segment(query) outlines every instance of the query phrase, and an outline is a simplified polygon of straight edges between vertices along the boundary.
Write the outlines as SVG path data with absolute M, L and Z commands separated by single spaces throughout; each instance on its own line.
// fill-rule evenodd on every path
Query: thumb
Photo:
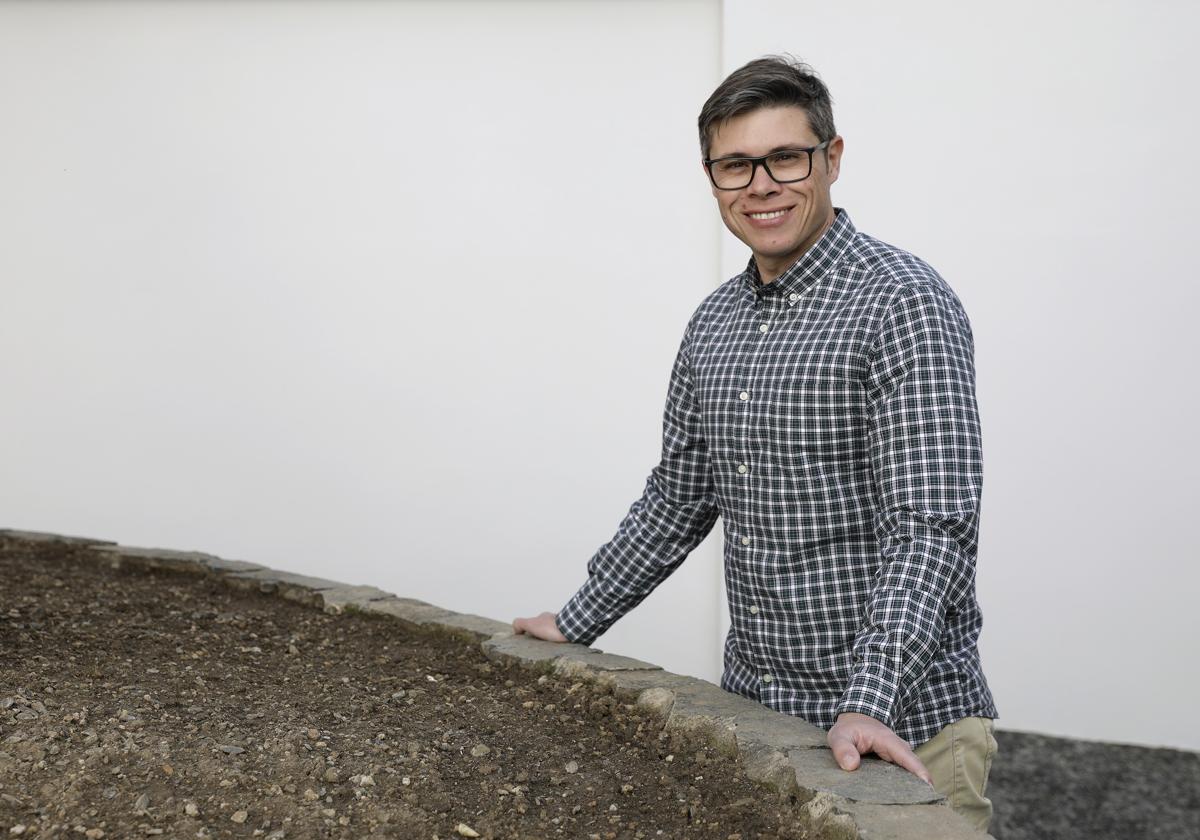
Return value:
M 837 763 L 841 769 L 849 771 L 856 770 L 860 764 L 860 752 L 850 739 L 840 734 L 830 733 L 827 741 Z

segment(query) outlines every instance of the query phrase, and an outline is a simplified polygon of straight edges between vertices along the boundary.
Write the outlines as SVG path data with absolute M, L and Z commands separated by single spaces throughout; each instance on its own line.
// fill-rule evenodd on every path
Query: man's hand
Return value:
M 847 712 L 839 715 L 835 724 L 828 732 L 827 741 L 837 763 L 844 770 L 850 771 L 859 768 L 861 755 L 873 752 L 883 759 L 906 769 L 932 786 L 931 775 L 906 741 L 901 738 L 883 723 L 867 715 Z
M 527 634 L 539 639 L 555 642 L 564 642 L 568 641 L 558 629 L 556 623 L 556 614 L 549 612 L 544 612 L 535 617 L 515 619 L 512 624 L 514 634 Z

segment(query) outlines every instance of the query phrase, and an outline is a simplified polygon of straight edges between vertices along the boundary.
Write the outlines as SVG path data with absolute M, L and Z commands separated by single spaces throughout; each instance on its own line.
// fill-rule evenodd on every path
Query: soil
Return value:
M 247 837 L 542 838 L 798 838 L 806 836 L 786 801 L 745 778 L 736 762 L 663 731 L 661 721 L 592 687 L 489 662 L 474 645 L 444 636 L 411 631 L 392 619 L 359 614 L 334 616 L 265 594 L 239 592 L 212 578 L 165 571 L 114 569 L 88 559 L 86 546 L 0 538 L 0 834 L 6 837 Z

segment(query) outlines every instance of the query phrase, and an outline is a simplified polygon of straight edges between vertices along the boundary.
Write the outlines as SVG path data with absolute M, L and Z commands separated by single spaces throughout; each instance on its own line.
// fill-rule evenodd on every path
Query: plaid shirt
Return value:
M 841 712 L 859 712 L 879 719 L 915 746 L 965 716 L 997 717 L 976 649 L 982 616 L 975 596 L 975 565 L 982 473 L 980 434 L 974 389 L 973 338 L 963 306 L 943 279 L 922 260 L 856 231 L 846 212 L 838 210 L 833 226 L 800 260 L 772 283 L 762 285 L 753 258 L 745 272 L 723 284 L 700 305 L 687 326 L 672 373 L 665 410 L 662 457 L 616 534 L 588 563 L 589 578 L 558 614 L 557 627 L 571 641 L 590 644 L 669 576 L 722 517 L 731 626 L 725 643 L 722 687 L 829 729 Z

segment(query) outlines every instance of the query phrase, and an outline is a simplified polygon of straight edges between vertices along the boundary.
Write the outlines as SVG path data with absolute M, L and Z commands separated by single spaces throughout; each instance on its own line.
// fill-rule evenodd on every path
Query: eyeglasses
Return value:
M 750 185 L 760 165 L 776 183 L 792 183 L 805 180 L 811 173 L 813 153 L 826 148 L 832 140 L 827 140 L 813 147 L 781 150 L 761 157 L 732 157 L 705 160 L 704 164 L 715 187 L 722 190 L 733 190 L 742 189 Z

